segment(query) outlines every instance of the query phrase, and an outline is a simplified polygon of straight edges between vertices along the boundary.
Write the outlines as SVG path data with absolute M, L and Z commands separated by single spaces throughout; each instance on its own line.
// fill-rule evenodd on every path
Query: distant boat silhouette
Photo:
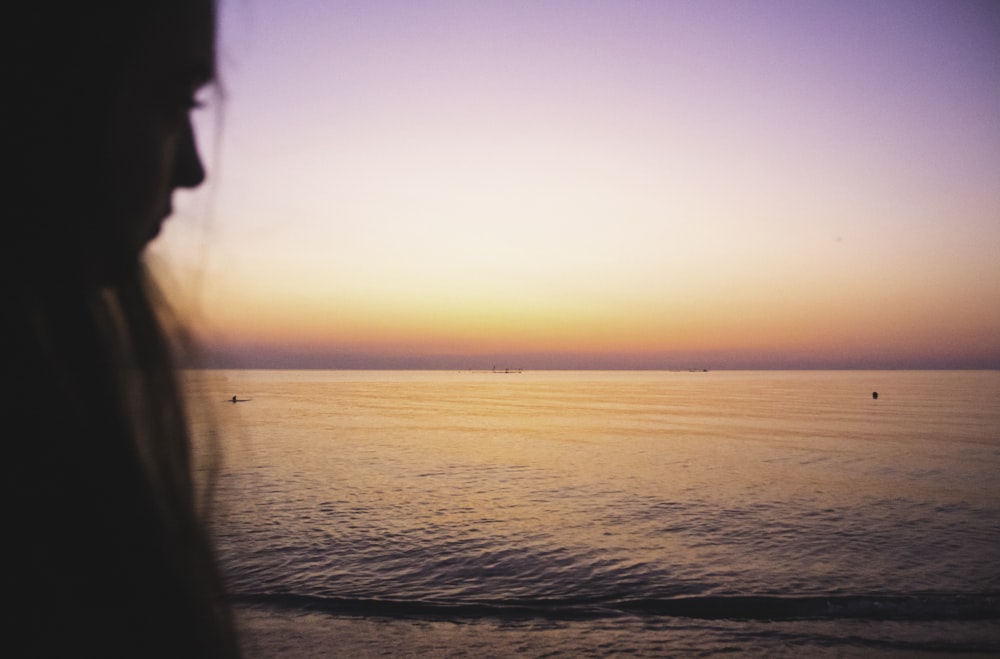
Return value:
M 230 399 L 228 399 L 228 402 L 236 403 L 239 402 L 247 402 L 251 399 L 240 399 L 235 395 Z

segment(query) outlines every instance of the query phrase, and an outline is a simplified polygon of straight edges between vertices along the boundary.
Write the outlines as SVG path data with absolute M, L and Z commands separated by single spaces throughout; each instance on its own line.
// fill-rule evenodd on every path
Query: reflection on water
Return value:
M 984 596 L 973 603 L 978 617 L 995 615 L 1000 539 L 997 472 L 1000 465 L 1000 374 L 993 372 L 527 372 L 519 374 L 420 372 L 229 371 L 198 374 L 196 388 L 223 433 L 226 464 L 220 475 L 220 539 L 235 592 L 251 602 L 291 607 L 304 629 L 311 615 L 292 602 L 309 602 L 338 616 L 386 600 L 402 603 L 404 613 L 428 615 L 414 604 L 447 605 L 449 617 L 471 617 L 475 606 L 542 606 L 541 618 L 587 617 L 594 606 L 643 626 L 661 624 L 677 597 L 697 597 L 701 607 L 713 597 L 793 597 L 802 611 L 814 596 L 866 596 L 862 609 L 885 605 L 870 597 L 927 595 L 901 617 L 943 619 L 956 594 Z M 592 646 L 604 619 L 599 615 L 574 633 Z M 252 614 L 260 627 L 273 627 L 264 608 Z M 653 618 L 635 608 L 640 601 L 653 602 Z M 763 609 L 766 599 L 751 599 L 749 609 Z M 225 404 L 234 394 L 249 401 Z

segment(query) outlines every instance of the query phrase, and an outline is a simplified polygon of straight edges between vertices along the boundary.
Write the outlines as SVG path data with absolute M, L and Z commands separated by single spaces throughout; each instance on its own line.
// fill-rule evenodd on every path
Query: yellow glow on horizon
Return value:
M 836 278 L 822 286 L 815 280 L 782 283 L 776 272 L 770 280 L 760 270 L 742 275 L 721 271 L 685 286 L 668 278 L 600 286 L 597 279 L 581 286 L 579 281 L 515 282 L 501 287 L 494 278 L 468 278 L 430 286 L 424 278 L 408 281 L 397 273 L 375 282 L 340 284 L 302 278 L 294 287 L 282 279 L 237 277 L 238 286 L 209 289 L 204 305 L 211 310 L 201 331 L 206 335 L 253 343 L 300 346 L 341 346 L 373 353 L 465 354 L 507 352 L 653 353 L 683 350 L 812 352 L 823 354 L 853 346 L 886 345 L 911 353 L 952 340 L 974 340 L 998 322 L 995 308 L 970 306 L 953 296 L 953 283 L 940 281 L 938 291 L 927 288 L 918 293 L 890 282 L 865 286 L 866 273 Z
M 228 73 L 221 167 L 209 167 L 218 186 L 207 238 L 183 218 L 172 220 L 158 249 L 196 285 L 188 287 L 198 332 L 213 342 L 390 355 L 501 353 L 657 354 L 679 351 L 820 356 L 884 354 L 917 361 L 923 355 L 977 354 L 1000 360 L 1000 211 L 995 182 L 1000 161 L 991 78 L 961 62 L 992 61 L 985 41 L 959 36 L 979 29 L 942 5 L 923 19 L 899 22 L 900 40 L 889 40 L 865 12 L 898 19 L 906 13 L 873 6 L 862 11 L 798 7 L 794 13 L 767 6 L 732 12 L 695 3 L 643 3 L 618 10 L 605 3 L 585 3 L 571 15 L 538 5 L 487 4 L 492 20 L 466 22 L 477 13 L 438 7 L 457 29 L 407 21 L 384 33 L 392 9 L 354 15 L 348 5 L 332 7 L 329 25 L 306 20 L 292 6 L 274 2 L 241 65 Z M 288 34 L 301 35 L 302 49 L 287 49 Z M 223 8 L 223 31 L 234 19 Z M 855 34 L 850 44 L 834 34 Z

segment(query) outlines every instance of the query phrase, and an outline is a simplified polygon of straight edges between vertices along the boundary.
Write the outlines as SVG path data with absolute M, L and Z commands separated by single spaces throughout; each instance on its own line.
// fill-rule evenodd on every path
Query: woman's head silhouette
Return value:
M 0 283 L 4 315 L 0 328 L 8 392 L 0 400 L 8 453 L 2 467 L 4 517 L 11 562 L 2 586 L 14 603 L 10 640 L 22 656 L 233 656 L 238 650 L 209 540 L 195 507 L 187 428 L 163 322 L 165 316 L 143 267 L 142 251 L 170 212 L 175 189 L 200 185 L 205 176 L 189 118 L 198 89 L 215 77 L 215 6 L 211 0 L 108 0 L 100 2 L 17 0 L 5 9 L 2 50 L 9 99 L 4 102 L 7 159 Z
M 22 3 L 8 19 L 7 66 L 14 93 L 8 104 L 13 152 L 20 158 L 11 191 L 19 218 L 20 251 L 37 249 L 47 268 L 62 266 L 47 259 L 85 255 L 111 271 L 133 262 L 170 212 L 170 195 L 175 188 L 197 186 L 205 178 L 188 116 L 198 89 L 214 77 L 214 5 L 208 0 L 164 0 L 137 2 L 113 0 L 100 3 L 57 2 Z

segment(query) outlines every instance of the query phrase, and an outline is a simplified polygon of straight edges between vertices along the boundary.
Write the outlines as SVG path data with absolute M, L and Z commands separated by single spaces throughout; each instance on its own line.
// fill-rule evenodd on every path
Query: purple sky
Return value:
M 181 273 L 196 272 L 203 335 L 251 361 L 281 362 L 281 354 L 327 354 L 325 365 L 451 365 L 457 358 L 516 354 L 545 365 L 660 365 L 687 357 L 750 368 L 765 362 L 796 366 L 1000 366 L 1000 27 L 996 2 L 270 2 L 245 0 L 223 2 L 221 74 L 227 91 L 213 171 L 208 239 L 198 212 L 184 212 L 157 247 Z M 203 142 L 215 143 L 212 113 L 202 122 Z

